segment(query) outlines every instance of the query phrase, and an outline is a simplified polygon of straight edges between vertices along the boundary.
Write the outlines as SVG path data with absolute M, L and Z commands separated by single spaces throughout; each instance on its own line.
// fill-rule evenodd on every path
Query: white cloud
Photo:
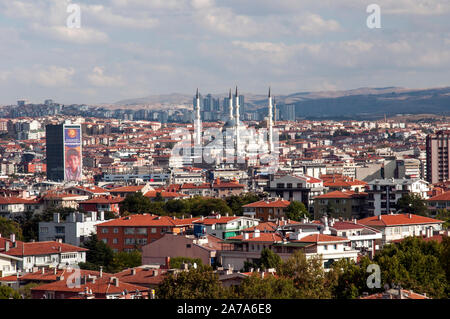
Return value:
M 320 15 L 311 13 L 302 16 L 295 19 L 298 20 L 298 28 L 300 32 L 313 35 L 317 35 L 321 34 L 325 32 L 335 32 L 341 30 L 341 26 L 337 21 L 332 19 L 328 20 L 323 19 Z
M 89 83 L 95 86 L 102 87 L 115 87 L 124 85 L 123 81 L 120 76 L 108 76 L 104 74 L 104 72 L 103 68 L 97 66 L 93 68 L 92 73 L 87 76 Z
M 155 27 L 158 23 L 158 19 L 148 17 L 142 14 L 136 13 L 130 16 L 126 16 L 114 13 L 111 9 L 106 7 L 102 5 L 88 5 L 86 6 L 82 6 L 82 11 L 84 14 L 91 15 L 96 22 L 100 22 L 110 26 L 127 28 L 144 29 L 149 29 Z
M 68 87 L 72 85 L 72 79 L 76 72 L 73 67 L 64 67 L 52 65 L 48 66 L 39 65 L 35 65 L 29 68 L 14 68 L 13 71 L 7 72 L 9 75 L 8 80 L 12 80 L 18 83 L 33 85 L 52 88 L 63 88 Z
M 39 24 L 34 24 L 30 27 L 37 33 L 54 39 L 72 43 L 83 44 L 89 44 L 104 43 L 109 41 L 109 38 L 107 34 L 101 31 L 91 28 L 86 27 L 76 28 L 69 28 L 66 26 L 43 26 Z

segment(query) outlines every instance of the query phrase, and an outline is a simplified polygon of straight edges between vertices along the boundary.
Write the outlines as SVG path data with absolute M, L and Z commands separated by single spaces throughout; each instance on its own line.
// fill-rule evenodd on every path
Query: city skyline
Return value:
M 94 104 L 115 102 L 124 99 L 176 92 L 189 93 L 199 86 L 206 92 L 217 92 L 233 83 L 249 92 L 264 92 L 269 85 L 279 94 L 308 91 L 341 90 L 363 87 L 377 87 L 398 86 L 412 88 L 449 86 L 447 75 L 450 69 L 450 39 L 448 15 L 450 6 L 445 0 L 435 2 L 403 0 L 394 2 L 383 0 L 377 2 L 381 9 L 381 29 L 371 29 L 366 26 L 368 4 L 353 0 L 346 0 L 337 4 L 330 1 L 303 1 L 299 3 L 285 0 L 274 3 L 270 1 L 238 1 L 232 0 L 224 2 L 210 0 L 172 1 L 113 0 L 107 1 L 14 1 L 0 0 L 0 38 L 6 49 L 1 52 L 0 93 L 0 104 L 14 104 L 18 99 L 25 98 L 33 102 L 42 101 L 50 97 L 65 104 L 78 103 Z M 78 4 L 81 8 L 80 28 L 67 28 L 68 4 Z

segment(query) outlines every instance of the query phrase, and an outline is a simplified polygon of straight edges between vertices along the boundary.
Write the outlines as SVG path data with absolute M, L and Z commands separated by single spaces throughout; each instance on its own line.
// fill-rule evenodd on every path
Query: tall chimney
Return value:
M 103 266 L 100 266 L 99 277 L 102 278 L 103 272 Z

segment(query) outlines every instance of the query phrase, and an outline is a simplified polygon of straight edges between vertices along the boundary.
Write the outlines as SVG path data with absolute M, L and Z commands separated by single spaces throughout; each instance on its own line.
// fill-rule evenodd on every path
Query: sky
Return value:
M 450 85 L 450 0 L 158 0 L 0 0 L 0 104 L 15 104 L 18 99 L 26 99 L 35 104 L 49 98 L 61 103 L 113 103 L 123 99 L 144 97 L 149 95 L 177 93 L 194 94 L 197 86 L 202 93 L 224 93 L 237 84 L 242 92 L 265 93 L 270 85 L 274 95 L 308 91 L 343 90 L 364 87 L 380 87 L 397 86 L 411 88 L 441 87 Z M 373 3 L 380 7 L 381 28 L 369 28 L 367 6 Z M 70 28 L 68 6 L 80 5 L 80 28 Z

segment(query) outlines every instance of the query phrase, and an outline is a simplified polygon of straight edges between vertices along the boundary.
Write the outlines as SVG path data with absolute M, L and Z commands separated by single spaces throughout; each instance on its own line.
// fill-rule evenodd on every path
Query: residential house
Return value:
M 53 221 L 47 222 L 39 222 L 39 241 L 49 241 L 60 240 L 64 243 L 70 244 L 76 246 L 82 245 L 92 234 L 96 234 L 96 225 L 105 222 L 103 211 L 99 213 L 95 212 L 89 212 L 85 214 L 81 213 L 75 213 L 75 212 L 68 215 L 65 220 L 62 220 L 59 213 L 53 213 Z
M 374 228 L 382 232 L 382 237 L 379 243 L 381 248 L 386 244 L 396 240 L 412 236 L 418 236 L 425 235 L 427 231 L 439 232 L 442 228 L 443 221 L 423 216 L 412 214 L 391 214 L 387 215 L 381 215 L 369 217 L 359 220 L 358 223 L 364 225 Z
M 280 198 L 270 198 L 248 204 L 243 206 L 244 216 L 247 216 L 265 221 L 272 221 L 286 217 L 286 211 L 287 207 L 291 204 L 291 202 Z
M 127 216 L 112 220 L 96 225 L 98 238 L 103 241 L 115 251 L 131 251 L 136 249 L 140 249 L 144 246 L 162 237 L 167 233 L 184 233 L 188 230 L 193 228 L 192 222 L 198 218 L 179 218 L 164 216 L 159 216 L 147 214 L 136 214 Z
M 325 214 L 331 217 L 337 218 L 341 217 L 345 219 L 349 219 L 365 217 L 365 201 L 367 197 L 367 193 L 351 191 L 343 189 L 344 190 L 336 190 L 314 197 L 314 218 L 319 219 Z
M 259 220 L 257 219 L 245 216 L 222 216 L 219 214 L 205 217 L 202 216 L 193 222 L 194 228 L 194 233 L 197 234 L 202 232 L 219 238 L 224 239 L 238 235 L 242 232 L 241 231 L 249 227 L 255 226 L 259 224 Z
M 23 260 L 18 263 L 19 270 L 26 272 L 32 272 L 35 267 L 54 267 L 76 265 L 81 262 L 86 262 L 86 253 L 87 249 L 55 241 L 35 242 L 24 242 L 15 240 L 15 238 L 8 239 L 0 238 L 0 253 L 20 258 Z

